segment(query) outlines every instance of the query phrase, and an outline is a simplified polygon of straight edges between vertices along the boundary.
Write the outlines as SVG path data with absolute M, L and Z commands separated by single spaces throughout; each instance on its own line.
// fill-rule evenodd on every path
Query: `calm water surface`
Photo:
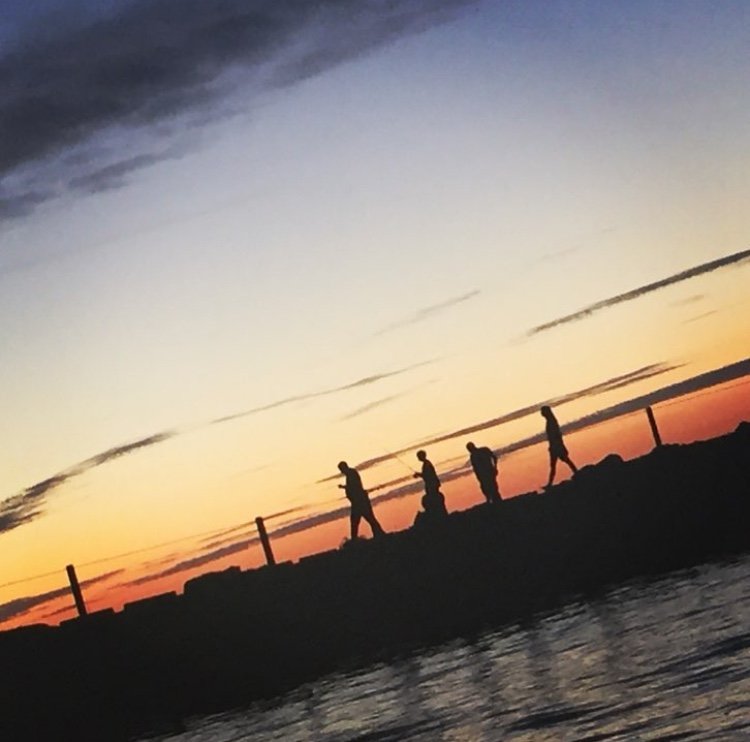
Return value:
M 242 740 L 367 741 L 403 740 L 446 741 L 503 740 L 750 740 L 750 557 L 739 561 L 676 573 L 658 581 L 626 585 L 597 600 L 573 604 L 560 611 L 468 640 L 458 641 L 355 672 L 328 676 L 269 704 L 250 706 L 244 711 L 192 720 L 184 733 L 153 738 L 167 742 L 234 742 Z

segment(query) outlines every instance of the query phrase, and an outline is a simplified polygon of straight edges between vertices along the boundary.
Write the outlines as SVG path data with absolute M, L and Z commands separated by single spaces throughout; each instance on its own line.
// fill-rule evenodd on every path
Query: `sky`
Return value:
M 627 459 L 647 452 L 652 444 L 643 406 L 653 404 L 665 441 L 685 442 L 728 432 L 749 415 L 750 182 L 749 7 L 746 2 L 568 0 L 491 2 L 466 0 L 322 0 L 217 0 L 46 0 L 32 4 L 6 0 L 0 22 L 0 379 L 0 629 L 73 616 L 64 565 L 75 564 L 92 611 L 181 587 L 201 572 L 263 563 L 253 519 L 264 516 L 280 561 L 340 546 L 348 531 L 346 500 L 336 485 L 338 460 L 358 466 L 386 530 L 408 528 L 420 504 L 414 452 L 423 445 L 442 476 L 449 510 L 468 508 L 483 500 L 467 471 L 465 444 L 469 439 L 501 452 L 500 487 L 505 497 L 539 489 L 548 475 L 540 404 L 553 404 L 577 464 L 594 463 L 613 450 Z

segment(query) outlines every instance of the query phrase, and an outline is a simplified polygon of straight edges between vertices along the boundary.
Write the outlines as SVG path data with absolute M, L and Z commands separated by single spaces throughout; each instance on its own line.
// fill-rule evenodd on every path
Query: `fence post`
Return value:
M 76 574 L 75 569 L 73 565 L 67 565 L 66 570 L 68 577 L 72 594 L 74 598 L 79 617 L 85 617 L 87 614 L 87 610 L 80 586 Z
M 661 447 L 663 444 L 654 415 L 651 406 L 646 406 L 646 412 L 656 447 Z
M 275 559 L 272 551 L 270 541 L 265 526 L 264 522 L 262 517 L 257 517 L 255 521 L 260 537 L 268 566 L 271 566 L 275 565 Z

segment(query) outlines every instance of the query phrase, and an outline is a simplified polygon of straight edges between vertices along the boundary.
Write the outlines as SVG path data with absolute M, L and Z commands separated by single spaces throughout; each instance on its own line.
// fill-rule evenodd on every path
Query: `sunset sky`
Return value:
M 744 0 L 616 1 L 308 0 L 5 0 L 0 25 L 0 548 L 0 628 L 72 617 L 64 566 L 75 563 L 92 611 L 174 589 L 201 572 L 263 563 L 252 520 L 267 516 L 278 560 L 339 546 L 349 531 L 335 463 L 358 465 L 387 531 L 411 525 L 420 500 L 409 471 L 420 443 L 448 481 L 444 489 L 450 510 L 480 504 L 482 496 L 465 472 L 467 440 L 499 450 L 533 439 L 501 460 L 500 488 L 505 497 L 541 488 L 547 473 L 539 404 L 552 403 L 563 426 L 612 407 L 594 426 L 572 430 L 565 440 L 578 465 L 595 462 L 611 451 L 637 457 L 652 446 L 644 414 L 621 405 L 638 397 L 653 403 L 666 441 L 683 442 L 727 432 L 750 415 L 750 60 L 750 5 Z

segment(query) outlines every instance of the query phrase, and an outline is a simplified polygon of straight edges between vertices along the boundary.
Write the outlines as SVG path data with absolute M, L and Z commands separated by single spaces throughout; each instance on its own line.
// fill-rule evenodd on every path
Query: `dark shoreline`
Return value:
M 742 423 L 734 434 L 687 445 L 665 446 L 627 463 L 613 456 L 544 494 L 522 495 L 495 507 L 485 505 L 453 514 L 435 527 L 416 528 L 277 566 L 241 572 L 237 567 L 186 582 L 184 595 L 166 594 L 128 605 L 121 614 L 108 611 L 65 623 L 59 628 L 36 626 L 0 633 L 0 656 L 5 670 L 0 681 L 0 738 L 12 740 L 120 740 L 158 728 L 178 728 L 182 718 L 235 707 L 276 695 L 328 673 L 390 657 L 405 650 L 463 636 L 554 607 L 575 596 L 599 592 L 628 578 L 658 574 L 750 550 L 750 423 Z

